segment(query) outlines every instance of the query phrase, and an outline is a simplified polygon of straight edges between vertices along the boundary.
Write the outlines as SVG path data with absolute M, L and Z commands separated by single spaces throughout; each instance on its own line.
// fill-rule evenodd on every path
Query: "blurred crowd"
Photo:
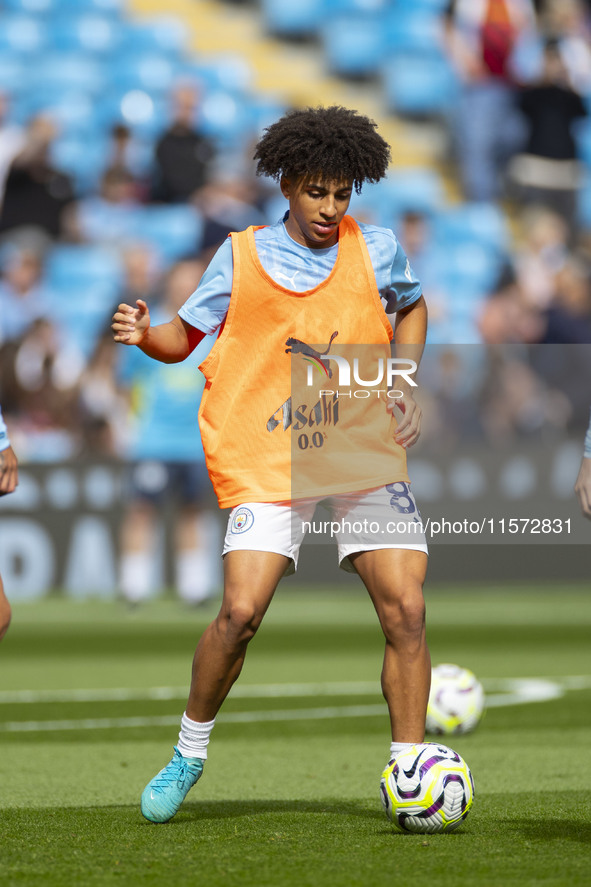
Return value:
M 183 82 L 171 93 L 171 124 L 155 142 L 153 160 L 144 176 L 135 174 L 133 161 L 134 135 L 123 123 L 113 127 L 111 160 L 101 176 L 99 191 L 78 195 L 74 180 L 52 162 L 51 147 L 57 127 L 48 114 L 35 115 L 22 131 L 11 125 L 0 127 L 0 156 L 4 161 L 0 213 L 0 387 L 3 408 L 22 459 L 61 459 L 78 454 L 125 457 L 133 450 L 134 432 L 141 409 L 134 399 L 135 378 L 126 375 L 127 349 L 113 344 L 109 321 L 118 303 L 146 299 L 153 314 L 171 317 L 195 288 L 210 257 L 230 231 L 265 222 L 264 205 L 270 195 L 253 175 L 240 177 L 216 167 L 216 144 L 198 131 L 199 89 Z M 200 223 L 181 255 L 167 255 L 153 239 L 142 239 L 134 224 L 134 213 L 141 207 L 175 207 L 194 206 Z M 102 292 L 84 290 L 85 270 L 81 269 L 79 287 L 62 281 L 60 249 L 75 284 L 75 263 L 106 261 L 108 284 Z M 102 253 L 67 252 L 68 246 L 102 248 Z M 198 396 L 202 384 L 195 366 L 193 388 Z M 100 299 L 96 312 L 88 303 Z
M 78 455 L 135 458 L 134 448 L 150 394 L 139 383 L 146 367 L 130 372 L 125 348 L 112 343 L 109 322 L 117 303 L 145 299 L 156 314 L 170 311 L 192 292 L 213 252 L 231 230 L 274 222 L 282 210 L 275 190 L 253 175 L 251 141 L 227 149 L 201 127 L 202 92 L 198 83 L 185 78 L 168 93 L 168 124 L 157 134 L 148 156 L 133 127 L 122 121 L 108 126 L 108 157 L 97 187 L 85 187 L 55 159 L 59 122 L 43 108 L 21 123 L 11 111 L 15 96 L 0 95 L 0 400 L 21 460 L 67 459 Z M 590 162 L 585 157 L 586 116 L 591 94 L 591 3 L 575 0 L 459 0 L 440 7 L 442 42 L 461 89 L 453 113 L 443 116 L 467 220 L 500 212 L 508 236 L 494 244 L 494 262 L 486 264 L 486 273 L 467 283 L 466 270 L 473 267 L 477 252 L 469 238 L 458 257 L 455 276 L 450 273 L 452 251 L 443 246 L 439 226 L 455 212 L 456 206 L 425 207 L 410 197 L 400 211 L 359 204 L 358 217 L 391 224 L 423 285 L 431 316 L 431 343 L 465 343 L 493 349 L 502 345 L 591 344 L 591 215 L 586 207 Z M 514 406 L 495 389 L 493 435 L 510 421 L 508 411 Z M 150 230 L 143 210 L 189 209 L 193 216 L 166 216 Z M 104 287 L 86 286 L 88 266 L 97 262 Z M 201 383 L 197 367 L 179 386 L 193 385 L 198 399 Z M 184 229 L 171 249 L 167 241 L 172 227 Z M 568 409 L 557 412 L 568 422 Z

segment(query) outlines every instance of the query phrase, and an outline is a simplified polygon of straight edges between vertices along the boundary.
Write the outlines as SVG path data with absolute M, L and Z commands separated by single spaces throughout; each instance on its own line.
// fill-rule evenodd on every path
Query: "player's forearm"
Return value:
M 177 317 L 171 322 L 149 327 L 138 346 L 146 355 L 161 362 L 168 363 L 180 362 L 187 358 L 196 345 L 191 342 L 184 326 Z
M 422 357 L 426 338 L 428 313 L 424 298 L 422 296 L 408 308 L 397 312 L 394 334 L 393 351 L 394 357 L 412 359 L 418 366 Z
M 412 347 L 419 356 L 420 360 L 426 339 L 428 314 L 424 298 L 422 295 L 417 301 L 407 308 L 397 312 L 394 334 L 394 342 L 397 350 Z

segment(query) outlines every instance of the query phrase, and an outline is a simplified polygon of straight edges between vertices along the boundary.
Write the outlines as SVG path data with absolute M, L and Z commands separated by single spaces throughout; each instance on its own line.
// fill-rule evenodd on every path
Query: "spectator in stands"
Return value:
M 111 457 L 119 456 L 124 449 L 128 423 L 129 401 L 127 392 L 121 390 L 117 376 L 117 366 L 119 355 L 111 336 L 106 332 L 100 336 L 90 357 L 80 376 L 78 388 L 77 413 L 81 436 L 81 450 L 86 456 Z
M 70 240 L 77 242 L 87 242 L 119 245 L 129 238 L 138 204 L 135 197 L 135 183 L 133 177 L 126 169 L 119 167 L 111 167 L 102 174 L 99 193 L 85 197 L 69 205 L 64 220 L 64 230 Z
M 523 89 L 519 97 L 519 107 L 527 122 L 528 133 L 524 151 L 513 158 L 509 168 L 511 178 L 516 185 L 519 202 L 527 204 L 537 204 L 554 211 L 564 218 L 573 234 L 576 228 L 577 216 L 577 194 L 581 180 L 581 171 L 572 129 L 574 122 L 586 116 L 586 107 L 580 95 L 573 89 L 556 40 L 548 40 L 544 52 L 544 66 L 539 82 Z
M 118 123 L 113 126 L 110 131 L 110 146 L 106 171 L 121 171 L 133 181 L 133 198 L 143 202 L 146 197 L 146 182 L 144 181 L 145 171 L 139 147 L 131 129 L 124 124 Z
M 0 92 L 0 209 L 2 205 L 7 174 L 14 159 L 24 146 L 24 135 L 21 127 L 13 123 L 8 120 L 9 98 L 5 93 Z
M 465 193 L 468 200 L 485 201 L 497 199 L 503 192 L 502 176 L 508 159 L 518 148 L 521 137 L 521 128 L 515 105 L 515 88 L 511 66 L 512 54 L 519 40 L 536 29 L 535 12 L 531 0 L 450 0 L 445 15 L 445 32 L 448 51 L 464 83 L 455 120 L 455 139 Z
M 544 333 L 545 327 L 540 307 L 532 304 L 527 298 L 519 279 L 511 265 L 507 265 L 503 270 L 491 293 L 480 308 L 477 321 L 478 327 L 483 343 L 490 345 L 500 345 L 510 343 L 523 343 L 527 344 L 539 342 Z
M 160 276 L 160 270 L 155 255 L 155 251 L 148 245 L 140 242 L 131 244 L 123 249 L 121 257 L 123 262 L 124 278 L 122 289 L 118 297 L 119 302 L 122 298 L 127 302 L 134 304 L 136 299 L 140 298 L 151 302 L 157 300 L 161 283 Z
M 43 263 L 41 254 L 32 248 L 16 246 L 10 248 L 6 256 L 0 280 L 0 344 L 4 342 L 13 342 L 20 339 L 32 322 L 48 314 L 47 293 L 42 281 Z
M 119 350 L 110 335 L 100 335 L 93 351 L 80 377 L 78 401 L 78 410 L 82 433 L 82 445 L 85 452 L 106 456 L 120 456 L 125 453 L 128 441 L 130 407 L 129 396 L 126 386 L 122 388 L 119 376 Z M 117 296 L 118 301 L 122 298 L 134 304 L 137 298 L 146 299 L 151 303 L 157 300 L 161 281 L 153 250 L 140 242 L 124 248 L 121 255 L 124 272 L 123 286 Z
M 558 50 L 568 71 L 570 82 L 575 90 L 582 94 L 588 93 L 591 88 L 591 20 L 589 12 L 582 0 L 545 0 L 540 21 L 545 33 L 556 39 Z
M 441 269 L 440 256 L 437 252 L 431 229 L 431 220 L 425 213 L 417 210 L 407 210 L 401 217 L 399 228 L 399 240 L 417 277 L 421 281 L 424 293 L 429 303 L 429 342 L 438 339 L 438 333 L 444 330 L 443 326 L 449 315 L 446 294 L 441 285 Z
M 554 291 L 552 300 L 544 313 L 545 329 L 541 342 L 549 344 L 563 343 L 568 344 L 591 344 L 591 279 L 588 267 L 574 256 L 569 256 L 553 278 Z
M 120 384 L 128 391 L 132 412 L 128 455 L 133 463 L 127 507 L 121 532 L 122 545 L 120 583 L 122 594 L 133 605 L 149 597 L 161 581 L 157 567 L 159 514 L 172 498 L 179 503 L 178 519 L 174 531 L 173 548 L 175 552 L 176 587 L 182 600 L 194 605 L 205 601 L 217 591 L 219 562 L 216 544 L 207 543 L 207 525 L 215 526 L 215 521 L 202 520 L 202 515 L 206 502 L 213 494 L 206 468 L 196 416 L 205 380 L 196 367 L 207 354 L 215 337 L 207 337 L 197 348 L 189 361 L 173 365 L 161 364 L 148 358 L 138 349 L 125 349 L 121 351 Z M 186 293 L 195 289 L 206 263 L 182 260 L 168 271 L 162 304 L 150 307 L 151 315 L 164 320 L 175 314 L 186 299 Z
M 188 201 L 208 180 L 209 166 L 215 154 L 213 144 L 198 129 L 199 92 L 195 86 L 188 84 L 177 85 L 172 97 L 173 105 L 173 118 L 170 126 L 159 138 L 156 146 L 151 191 L 151 199 L 155 202 L 171 203 Z
M 569 254 L 568 238 L 569 234 L 568 228 L 563 218 L 549 210 L 538 207 L 527 207 L 520 217 L 520 226 L 524 237 L 514 251 L 514 262 L 520 287 L 527 302 L 539 310 L 546 310 L 554 297 L 555 287 L 554 282 L 555 276 L 564 265 Z
M 46 318 L 40 318 L 32 323 L 20 341 L 13 355 L 9 393 L 24 419 L 28 458 L 58 459 L 71 457 L 78 450 L 79 426 L 79 414 L 76 408 L 77 386 L 83 364 L 74 336 L 68 335 Z M 3 377 L 3 400 L 5 390 Z
M 57 134 L 56 126 L 50 116 L 39 114 L 28 123 L 24 147 L 12 162 L 6 180 L 3 205 L 0 214 L 0 233 L 14 232 L 20 229 L 38 229 L 52 239 L 58 239 L 62 233 L 62 218 L 64 210 L 74 198 L 74 190 L 71 178 L 53 165 L 50 154 L 51 146 Z
M 231 231 L 243 230 L 251 225 L 264 225 L 268 220 L 256 204 L 257 198 L 257 191 L 255 182 L 245 177 L 226 174 L 215 176 L 212 181 L 201 188 L 195 198 L 195 204 L 203 215 L 204 227 L 201 245 L 201 249 L 214 253 Z

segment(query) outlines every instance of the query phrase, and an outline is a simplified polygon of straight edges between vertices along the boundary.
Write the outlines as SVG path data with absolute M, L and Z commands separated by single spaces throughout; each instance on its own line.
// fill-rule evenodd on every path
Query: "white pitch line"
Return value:
M 543 678 L 504 679 L 490 682 L 489 686 L 493 685 L 504 692 L 486 695 L 486 706 L 490 708 L 546 701 L 561 697 L 567 690 L 591 688 L 591 679 L 587 676 L 573 676 L 554 680 Z M 299 709 L 222 712 L 217 719 L 222 723 L 247 723 L 385 716 L 387 707 L 382 703 L 369 705 L 319 707 Z M 92 718 L 45 721 L 15 721 L 0 723 L 0 732 L 14 733 L 166 726 L 178 725 L 179 715 L 168 716 L 107 718 Z M 380 691 L 373 682 L 343 682 L 316 684 L 243 685 L 240 692 L 234 691 L 235 696 L 252 697 L 302 697 L 340 695 L 375 695 Z M 120 688 L 110 691 L 65 691 L 58 701 L 81 701 L 80 695 L 74 698 L 73 694 L 83 694 L 83 701 L 111 701 L 115 699 L 166 699 L 177 698 L 178 688 L 155 688 L 140 695 L 141 691 Z M 0 700 L 15 702 L 49 701 L 48 693 L 43 694 L 42 700 L 26 691 L 26 698 L 15 700 L 15 693 L 3 693 Z
M 387 714 L 385 703 L 379 705 L 349 706 L 303 709 L 235 712 L 221 713 L 216 720 L 220 723 L 255 723 L 269 721 L 283 721 L 382 716 Z M 175 716 L 79 719 L 48 721 L 7 722 L 0 725 L 0 732 L 38 732 L 122 728 L 139 727 L 170 726 L 179 724 L 179 715 Z
M 179 687 L 126 688 L 0 691 L 0 704 L 28 704 L 65 702 L 161 701 L 186 699 L 188 686 Z M 239 684 L 233 687 L 229 698 L 274 698 L 334 696 L 366 696 L 381 695 L 379 683 L 371 681 L 352 682 L 318 682 L 274 684 Z M 487 703 L 496 697 L 490 695 L 492 690 L 513 696 L 524 691 L 531 693 L 533 687 L 538 687 L 544 699 L 544 686 L 550 691 L 550 684 L 569 690 L 581 690 L 591 688 L 591 676 L 580 675 L 574 676 L 527 678 L 482 679 L 482 683 L 487 693 Z
M 127 688 L 50 690 L 21 690 L 0 692 L 0 704 L 27 703 L 73 702 L 147 701 L 185 699 L 188 692 L 188 686 L 181 687 Z M 378 682 L 330 682 L 275 684 L 240 684 L 232 688 L 230 696 L 234 698 L 267 698 L 360 695 L 382 695 Z

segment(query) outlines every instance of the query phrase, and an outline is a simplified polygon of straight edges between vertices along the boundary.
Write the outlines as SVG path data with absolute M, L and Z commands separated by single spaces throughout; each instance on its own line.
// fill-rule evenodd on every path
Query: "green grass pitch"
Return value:
M 591 793 L 591 595 L 578 586 L 434 588 L 427 591 L 429 641 L 434 663 L 449 661 L 470 667 L 483 681 L 491 703 L 483 722 L 472 735 L 445 740 L 468 760 L 476 782 L 476 797 L 471 814 L 456 833 L 436 837 L 394 834 L 381 808 L 377 785 L 389 753 L 388 721 L 378 685 L 382 643 L 372 607 L 363 590 L 300 590 L 293 581 L 282 586 L 249 652 L 243 675 L 215 726 L 204 776 L 172 822 L 155 827 L 141 818 L 138 799 L 146 782 L 169 759 L 183 708 L 192 652 L 201 630 L 215 613 L 215 605 L 191 612 L 167 597 L 130 612 L 120 602 L 72 602 L 58 596 L 35 604 L 14 606 L 14 620 L 0 653 L 0 884 L 69 887 L 118 884 L 220 887 L 381 887 L 425 885 L 432 887 L 509 887 L 590 885 Z

